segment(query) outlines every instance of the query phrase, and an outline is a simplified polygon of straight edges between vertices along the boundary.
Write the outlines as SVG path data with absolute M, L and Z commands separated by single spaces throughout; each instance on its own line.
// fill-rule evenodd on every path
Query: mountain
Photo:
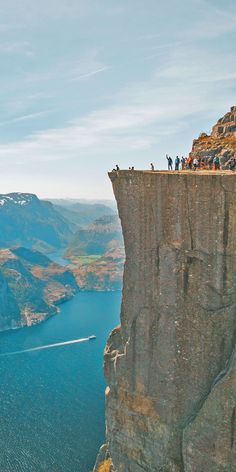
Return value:
M 78 289 L 77 283 L 71 271 L 52 262 L 48 258 L 37 251 L 33 251 L 20 247 L 16 249 L 0 249 L 0 331 L 38 323 L 42 321 L 51 315 L 58 312 L 58 304 L 72 297 Z
M 81 290 L 96 290 L 100 291 L 121 290 L 122 286 L 123 270 L 125 257 L 124 250 L 123 239 L 119 217 L 115 214 L 104 216 L 96 220 L 86 229 L 81 229 L 77 231 L 71 241 L 65 254 L 71 261 L 68 267 L 71 269 L 75 276 L 78 284 Z
M 72 236 L 73 232 L 69 222 L 58 212 L 50 202 L 39 200 L 36 195 L 27 193 L 11 193 L 7 194 L 0 194 L 0 247 L 4 247 L 23 246 L 48 252 L 64 247 L 68 242 Z
M 124 247 L 118 247 L 110 250 L 96 260 L 90 263 L 80 263 L 80 259 L 72 258 L 71 264 L 67 267 L 73 272 L 80 290 L 112 291 L 122 290 L 123 272 L 125 258 Z
M 105 215 L 96 220 L 86 229 L 79 229 L 74 235 L 70 243 L 66 252 L 66 257 L 88 255 L 102 255 L 113 248 L 123 246 L 123 238 L 119 219 L 117 215 L 113 214 L 114 215 Z
M 80 227 L 85 227 L 91 223 L 95 220 L 105 215 L 111 215 L 115 213 L 115 210 L 107 205 L 100 203 L 91 203 L 81 202 L 76 200 L 64 199 L 51 199 L 50 202 L 53 203 L 55 209 L 65 218 L 72 223 Z
M 192 149 L 190 156 L 203 159 L 207 162 L 210 162 L 216 156 L 220 157 L 221 165 L 223 169 L 229 168 L 230 159 L 236 157 L 236 106 L 232 106 L 230 111 L 226 113 L 223 117 L 219 119 L 217 123 L 213 126 L 211 134 L 201 133 L 198 139 L 194 139 Z

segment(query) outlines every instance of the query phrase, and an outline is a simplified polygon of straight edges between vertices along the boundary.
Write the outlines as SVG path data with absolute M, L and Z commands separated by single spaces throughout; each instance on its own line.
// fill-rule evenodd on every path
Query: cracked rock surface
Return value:
M 110 174 L 121 220 L 126 250 L 126 258 L 121 316 L 121 327 L 115 329 L 111 334 L 105 350 L 105 369 L 108 385 L 106 392 L 106 422 L 108 451 L 113 463 L 111 470 L 117 472 L 236 472 L 235 410 L 236 406 L 236 363 L 235 356 L 236 334 L 236 176 L 230 172 L 169 173 L 165 172 L 121 171 Z

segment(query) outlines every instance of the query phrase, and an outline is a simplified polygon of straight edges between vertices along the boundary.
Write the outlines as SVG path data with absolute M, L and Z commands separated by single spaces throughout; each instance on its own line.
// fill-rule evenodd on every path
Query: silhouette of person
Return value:
M 173 166 L 173 161 L 171 157 L 167 155 L 166 154 L 166 158 L 168 162 L 168 170 L 173 170 L 172 164 Z
M 175 170 L 178 171 L 179 170 L 180 160 L 178 156 L 176 156 L 175 163 Z

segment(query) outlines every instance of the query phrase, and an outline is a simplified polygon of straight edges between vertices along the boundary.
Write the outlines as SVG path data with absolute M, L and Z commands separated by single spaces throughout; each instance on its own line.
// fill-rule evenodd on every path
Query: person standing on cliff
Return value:
M 194 158 L 193 163 L 193 167 L 195 172 L 196 170 L 199 166 L 199 162 L 197 158 Z
M 173 164 L 173 161 L 171 157 L 167 155 L 166 154 L 166 158 L 168 162 L 168 170 L 173 170 L 173 166 L 172 168 Z
M 211 155 L 207 160 L 208 167 L 211 171 L 212 170 L 213 162 L 213 158 Z
M 182 156 L 181 161 L 181 170 L 184 170 L 185 168 L 185 160 L 184 156 Z
M 180 162 L 180 158 L 177 156 L 176 155 L 175 164 L 175 170 L 178 171 L 179 169 Z
M 187 160 L 187 167 L 190 171 L 192 169 L 193 159 L 190 155 Z
M 234 171 L 236 167 L 236 158 L 231 158 L 229 162 L 229 169 L 232 171 Z
M 150 164 L 151 170 L 152 171 L 154 171 L 154 167 L 153 163 Z
M 220 160 L 219 156 L 215 156 L 213 160 L 213 168 L 215 171 L 220 169 Z

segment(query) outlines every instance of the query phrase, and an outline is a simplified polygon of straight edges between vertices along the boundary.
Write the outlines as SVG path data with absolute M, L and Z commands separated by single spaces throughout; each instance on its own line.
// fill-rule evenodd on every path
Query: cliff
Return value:
M 214 157 L 217 156 L 220 158 L 222 168 L 228 169 L 229 165 L 230 159 L 236 157 L 236 106 L 232 106 L 230 111 L 226 113 L 223 117 L 219 119 L 217 123 L 213 126 L 211 134 L 201 133 L 198 139 L 194 139 L 190 156 L 203 160 L 207 163 L 211 163 Z
M 111 333 L 105 351 L 105 372 L 108 384 L 106 391 L 106 421 L 107 447 L 103 447 L 97 461 L 95 470 L 109 465 L 106 470 L 122 472 L 236 472 L 236 441 L 235 437 L 236 417 L 236 182 L 235 174 L 228 172 L 169 173 L 165 172 L 121 171 L 110 174 L 121 220 L 125 245 L 126 257 L 121 315 L 121 326 Z

